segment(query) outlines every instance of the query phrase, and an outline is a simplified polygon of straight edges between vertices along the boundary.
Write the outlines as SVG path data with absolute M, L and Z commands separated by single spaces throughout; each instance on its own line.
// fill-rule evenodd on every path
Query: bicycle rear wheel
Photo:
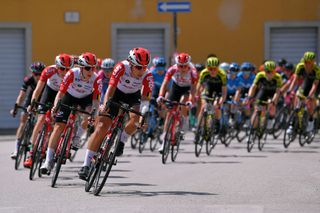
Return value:
M 102 161 L 101 155 L 98 155 L 95 159 L 95 156 L 91 161 L 91 163 L 88 177 L 85 184 L 85 191 L 88 192 L 89 192 L 94 183 L 95 180 L 97 175 L 99 174 L 100 176 L 101 171 L 99 172 L 100 166 Z
M 136 147 L 139 141 L 140 135 L 140 130 L 138 129 L 131 137 L 131 141 L 130 139 L 131 143 L 131 147 L 132 149 L 136 149 Z
M 294 141 L 296 137 L 296 131 L 298 128 L 298 119 L 296 115 L 296 112 L 293 111 L 290 116 L 288 122 L 286 124 L 284 133 L 283 144 L 285 148 L 288 148 L 290 144 L 290 143 Z M 289 132 L 290 125 L 292 125 L 291 130 L 291 132 Z
M 22 135 L 20 144 L 18 146 L 17 152 L 17 156 L 15 160 L 15 170 L 18 170 L 22 160 L 22 158 L 24 162 L 26 159 L 27 154 L 28 150 L 29 140 L 29 135 L 28 131 L 30 131 L 30 126 L 31 124 L 29 120 L 28 120 L 24 128 L 23 133 Z
M 145 132 L 141 132 L 140 134 L 139 145 L 138 149 L 140 154 L 142 153 L 145 148 L 145 146 L 148 140 L 148 136 Z
M 275 121 L 274 123 L 272 133 L 273 131 L 273 138 L 276 139 L 282 134 L 286 125 L 288 114 L 288 109 L 287 107 L 283 107 L 277 114 L 275 117 Z
M 66 159 L 66 156 L 65 156 L 68 143 L 69 140 L 71 135 L 71 127 L 68 127 L 68 128 L 65 135 L 63 139 L 62 146 L 58 153 L 58 156 L 56 156 L 56 161 L 57 161 L 56 165 L 54 169 L 51 183 L 51 187 L 55 187 L 58 176 L 59 176 L 60 170 L 64 160 Z
M 162 163 L 165 164 L 169 155 L 170 150 L 171 142 L 173 135 L 172 137 L 173 120 L 175 118 L 171 117 L 168 123 L 164 140 L 164 147 L 162 153 Z
M 302 148 L 307 141 L 309 136 L 309 133 L 306 131 L 308 123 L 308 118 L 309 118 L 307 110 L 306 112 L 305 110 L 302 116 L 302 120 L 301 124 L 302 124 L 300 131 L 299 138 L 299 143 Z
M 214 133 L 216 125 L 217 124 L 215 123 L 220 121 L 215 119 L 209 118 L 209 122 L 207 123 L 209 123 L 211 128 L 210 128 L 208 132 L 209 136 L 208 140 L 206 140 L 206 154 L 209 156 L 214 148 L 218 142 L 219 137 L 219 133 L 217 134 Z
M 269 119 L 269 116 L 266 116 L 264 120 L 263 126 L 259 124 L 259 128 L 260 132 L 259 131 L 258 147 L 259 151 L 263 151 L 262 150 L 267 140 L 268 134 L 268 132 L 266 132 L 270 130 L 268 130 L 266 131 L 267 124 Z

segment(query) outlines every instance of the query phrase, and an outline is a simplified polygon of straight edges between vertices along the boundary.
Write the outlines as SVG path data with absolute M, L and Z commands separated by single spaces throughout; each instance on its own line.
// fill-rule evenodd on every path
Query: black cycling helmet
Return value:
M 196 65 L 195 63 L 195 67 L 197 71 L 197 72 L 201 72 L 205 67 L 204 64 L 197 63 Z
M 283 58 L 279 59 L 277 62 L 278 66 L 281 66 L 282 67 L 286 65 L 287 64 L 287 60 Z
M 294 64 L 290 63 L 288 63 L 285 65 L 285 69 L 290 71 L 294 71 Z
M 44 69 L 45 69 L 46 65 L 42 62 L 35 62 L 31 64 L 29 68 L 31 72 L 37 74 L 41 74 Z

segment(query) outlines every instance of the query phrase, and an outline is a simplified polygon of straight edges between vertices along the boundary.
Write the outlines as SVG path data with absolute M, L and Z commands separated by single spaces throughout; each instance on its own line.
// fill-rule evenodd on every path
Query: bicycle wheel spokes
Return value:
M 175 134 L 174 140 L 175 140 L 173 144 L 171 144 L 171 159 L 173 163 L 176 160 L 179 150 L 181 139 L 181 134 L 180 129 L 179 127 Z
M 307 141 L 310 133 L 308 131 L 307 133 L 308 117 L 309 117 L 307 111 L 304 111 L 304 112 L 301 119 L 302 119 L 301 124 L 302 125 L 300 130 L 299 139 L 299 143 L 301 147 L 304 146 L 304 145 Z
M 139 153 L 142 153 L 148 140 L 148 136 L 145 132 L 141 132 L 139 142 Z
M 87 180 L 85 184 L 85 191 L 88 192 L 89 192 L 94 183 L 96 178 L 98 174 L 98 172 L 100 176 L 101 170 L 100 173 L 99 172 L 99 170 L 102 160 L 100 156 L 99 157 L 93 158 L 91 161 L 91 163 L 89 173 Z
M 43 141 L 45 137 L 45 130 L 46 126 L 44 125 L 41 131 L 38 135 L 36 142 L 36 143 L 33 148 L 32 163 L 30 170 L 29 177 L 30 181 L 31 179 L 32 181 L 36 172 L 40 162 L 39 162 L 41 158 L 41 154 Z
M 195 153 L 196 157 L 199 157 L 200 154 L 202 149 L 205 138 L 206 131 L 205 128 L 206 128 L 204 120 L 205 120 L 204 115 L 202 115 L 198 124 L 197 131 L 195 137 Z
M 256 131 L 260 128 L 256 128 L 252 125 L 254 124 L 258 124 L 256 125 L 259 126 L 259 116 L 256 114 L 254 119 L 252 120 L 254 121 L 253 124 L 250 124 L 250 128 L 249 133 L 247 144 L 247 151 L 250 152 L 251 152 L 252 149 L 254 145 L 257 141 L 258 140 L 259 140 L 260 133 Z
M 285 107 L 283 107 L 277 114 L 275 117 L 275 120 L 272 131 L 273 133 L 273 138 L 276 139 L 282 134 L 285 128 L 284 128 L 286 124 L 287 120 L 288 109 Z
M 219 139 L 219 133 L 217 134 L 214 133 L 216 126 L 215 122 L 219 122 L 218 120 L 214 119 L 210 119 L 210 127 L 212 127 L 208 130 L 209 138 L 207 139 L 210 139 L 206 141 L 206 151 L 207 155 L 210 155 L 213 149 L 216 145 Z
M 139 141 L 140 135 L 140 130 L 137 130 L 136 133 L 131 136 L 131 141 L 130 139 L 131 143 L 131 148 L 134 149 L 135 149 Z

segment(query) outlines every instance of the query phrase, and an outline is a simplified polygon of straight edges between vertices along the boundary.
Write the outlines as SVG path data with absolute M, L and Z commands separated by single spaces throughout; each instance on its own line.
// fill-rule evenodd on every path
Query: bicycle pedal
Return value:
M 116 158 L 113 164 L 113 165 L 117 165 L 117 160 Z

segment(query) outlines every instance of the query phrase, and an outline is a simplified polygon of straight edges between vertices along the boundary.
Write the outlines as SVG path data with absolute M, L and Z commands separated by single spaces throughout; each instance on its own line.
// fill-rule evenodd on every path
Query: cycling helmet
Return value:
M 264 70 L 267 71 L 275 71 L 276 65 L 274 61 L 266 61 L 264 64 Z
M 114 60 L 110 58 L 107 58 L 103 60 L 101 66 L 102 69 L 113 69 L 115 65 L 115 61 Z
M 43 73 L 41 72 L 45 69 L 46 65 L 42 62 L 35 62 L 31 64 L 29 68 L 32 73 L 38 74 Z
M 286 65 L 287 63 L 286 59 L 282 58 L 278 60 L 277 63 L 278 65 L 282 67 Z
M 74 63 L 74 60 L 70 55 L 63 53 L 56 56 L 55 61 L 56 66 L 59 67 L 64 68 L 68 68 L 68 69 L 73 67 Z
M 243 62 L 240 67 L 240 71 L 252 71 L 252 66 L 250 62 Z
M 310 61 L 315 60 L 315 53 L 314 52 L 308 51 L 309 52 L 305 52 L 303 58 L 304 61 Z
M 228 71 L 230 66 L 229 63 L 224 62 L 220 64 L 219 67 L 221 69 L 225 71 L 226 73 Z
M 230 64 L 229 69 L 230 72 L 239 72 L 240 68 L 240 67 L 236 62 L 235 64 L 234 62 Z
M 79 66 L 88 67 L 95 67 L 97 64 L 97 59 L 95 55 L 96 54 L 89 53 L 91 52 L 87 52 L 85 53 L 84 53 L 79 56 L 78 63 Z
M 150 62 L 150 54 L 148 50 L 144 48 L 138 47 L 137 48 L 133 48 L 133 49 L 129 51 L 129 54 L 127 60 L 132 64 L 138 66 L 147 66 Z
M 216 57 L 211 57 L 207 59 L 206 63 L 206 67 L 218 67 L 219 65 L 219 59 Z
M 182 53 L 178 54 L 175 58 L 175 63 L 179 65 L 188 65 L 191 61 L 191 56 L 187 53 Z
M 157 56 L 153 58 L 152 61 L 153 66 L 156 66 L 157 59 L 160 57 Z
M 163 57 L 157 57 L 155 61 L 154 60 L 154 65 L 157 67 L 165 67 L 166 65 L 165 58 Z
M 195 67 L 197 71 L 197 72 L 201 72 L 205 67 L 203 64 L 197 63 L 196 65 L 195 63 Z
M 294 71 L 294 64 L 290 63 L 287 63 L 285 66 L 285 70 L 292 71 Z

